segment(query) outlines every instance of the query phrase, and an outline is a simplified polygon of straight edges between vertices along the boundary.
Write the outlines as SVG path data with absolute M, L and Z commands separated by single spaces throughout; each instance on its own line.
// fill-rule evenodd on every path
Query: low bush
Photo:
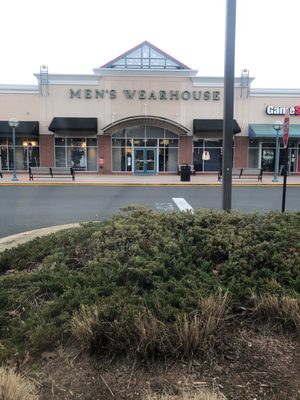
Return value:
M 0 254 L 0 347 L 0 362 L 16 351 L 40 351 L 55 346 L 57 342 L 67 340 L 71 330 L 84 346 L 109 349 L 110 345 L 117 351 L 124 352 L 125 345 L 141 354 L 155 354 L 168 349 L 172 353 L 172 342 L 156 337 L 154 332 L 172 328 L 172 335 L 168 330 L 168 338 L 176 333 L 181 354 L 191 354 L 197 349 L 213 345 L 215 338 L 214 333 L 205 344 L 199 334 L 191 333 L 204 323 L 206 331 L 203 337 L 209 337 L 209 332 L 218 330 L 218 318 L 213 313 L 227 307 L 228 298 L 233 303 L 248 307 L 253 307 L 252 294 L 274 296 L 279 299 L 287 298 L 299 299 L 300 287 L 300 242 L 299 237 L 300 213 L 241 214 L 202 210 L 193 214 L 175 213 L 156 213 L 145 209 L 131 207 L 109 221 L 85 224 L 79 228 L 36 239 L 31 242 Z M 227 299 L 222 307 L 209 303 L 218 293 L 227 293 Z M 95 329 L 104 333 L 93 338 Z M 220 312 L 220 324 L 227 316 Z M 262 309 L 256 305 L 257 313 L 263 315 Z

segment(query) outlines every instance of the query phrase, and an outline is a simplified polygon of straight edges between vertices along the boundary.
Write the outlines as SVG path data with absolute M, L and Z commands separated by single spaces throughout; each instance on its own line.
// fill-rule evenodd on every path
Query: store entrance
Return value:
M 153 174 L 157 173 L 157 150 L 152 148 L 135 148 L 134 151 L 134 173 L 137 174 Z

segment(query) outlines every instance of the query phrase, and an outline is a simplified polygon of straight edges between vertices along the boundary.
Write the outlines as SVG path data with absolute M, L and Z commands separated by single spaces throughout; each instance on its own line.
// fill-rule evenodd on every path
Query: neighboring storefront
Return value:
M 249 146 L 248 167 L 257 167 L 262 168 L 266 172 L 273 172 L 275 167 L 276 143 L 276 132 L 272 124 L 249 124 L 249 141 L 248 148 Z M 288 167 L 289 173 L 293 173 L 300 172 L 300 141 L 299 136 L 300 128 L 300 124 L 291 124 L 289 130 L 288 155 L 289 162 Z M 279 173 L 282 173 L 284 165 L 284 153 L 282 137 L 283 129 L 282 129 L 278 136 L 279 136 Z
M 95 68 L 91 75 L 69 75 L 49 74 L 47 67 L 42 66 L 36 77 L 39 85 L 0 85 L 0 160 L 2 170 L 13 170 L 12 145 L 12 133 L 7 121 L 14 116 L 21 122 L 16 129 L 16 169 L 26 171 L 30 166 L 42 166 L 73 167 L 81 173 L 154 174 L 177 173 L 179 165 L 186 164 L 193 165 L 197 173 L 208 173 L 218 171 L 222 162 L 223 103 L 224 83 L 223 77 L 199 77 L 196 72 L 148 42 L 144 42 L 99 68 Z M 278 119 L 283 121 L 286 106 L 290 108 L 291 120 L 289 147 L 289 173 L 300 172 L 300 125 L 298 121 L 300 109 L 296 104 L 300 94 L 300 90 L 252 89 L 248 70 L 243 70 L 240 78 L 235 78 L 234 129 L 232 133 L 233 163 L 235 167 L 261 167 L 267 172 L 273 172 L 275 163 L 276 135 L 273 125 Z
M 21 170 L 28 170 L 28 166 L 39 166 L 39 122 L 35 121 L 30 122 L 24 121 L 20 121 L 16 134 L 16 169 Z M 0 121 L 0 154 L 2 170 L 13 170 L 13 145 L 12 132 L 7 121 Z

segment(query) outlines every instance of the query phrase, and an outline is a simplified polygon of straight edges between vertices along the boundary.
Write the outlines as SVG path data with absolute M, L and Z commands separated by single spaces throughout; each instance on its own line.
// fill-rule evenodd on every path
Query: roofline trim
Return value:
M 13 93 L 32 94 L 39 94 L 39 88 L 37 85 L 33 85 L 13 84 L 1 84 L 0 87 L 0 93 Z
M 148 69 L 140 68 L 136 69 L 106 68 L 94 68 L 93 70 L 96 76 L 154 76 L 174 77 L 172 76 L 181 77 L 186 77 L 190 78 L 192 77 L 196 77 L 198 70 L 186 69 L 188 70 L 159 69 L 160 68 L 154 69 Z

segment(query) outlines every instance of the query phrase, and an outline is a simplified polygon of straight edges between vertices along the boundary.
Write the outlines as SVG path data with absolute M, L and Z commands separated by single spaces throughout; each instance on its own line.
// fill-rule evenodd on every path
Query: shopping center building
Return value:
M 42 66 L 36 75 L 37 85 L 0 85 L 0 146 L 1 166 L 3 171 L 13 169 L 12 129 L 7 121 L 14 116 L 20 123 L 16 130 L 16 170 L 27 170 L 29 166 L 52 166 L 63 167 L 74 166 L 76 170 L 88 173 L 158 174 L 177 173 L 179 165 L 186 164 L 193 165 L 196 172 L 207 173 L 219 170 L 222 157 L 223 104 L 224 96 L 224 77 L 200 77 L 197 72 L 148 42 L 144 42 L 99 68 L 95 68 L 91 75 L 51 74 L 46 66 Z M 277 120 L 283 121 L 286 106 L 290 109 L 289 173 L 300 173 L 300 89 L 251 89 L 252 79 L 247 70 L 243 70 L 240 76 L 235 78 L 234 102 L 233 163 L 234 167 L 260 167 L 267 172 L 274 172 L 277 131 L 272 127 Z M 279 133 L 280 141 L 280 165 L 283 156 L 282 129 Z

